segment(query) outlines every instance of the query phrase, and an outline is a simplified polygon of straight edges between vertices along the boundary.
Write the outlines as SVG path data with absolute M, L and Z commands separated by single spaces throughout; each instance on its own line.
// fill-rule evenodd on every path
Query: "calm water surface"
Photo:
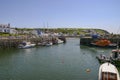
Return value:
M 111 51 L 111 49 L 104 49 L 96 48 L 81 46 L 79 44 L 79 39 L 71 38 L 69 39 L 67 39 L 67 43 L 65 44 L 54 45 L 49 47 L 39 47 L 27 49 L 12 49 L 0 50 L 0 80 L 97 80 L 98 76 L 98 70 L 100 65 L 97 59 L 96 58 L 97 55 L 102 54 L 109 55 L 109 54 Z M 90 72 L 86 72 L 87 69 L 90 69 Z

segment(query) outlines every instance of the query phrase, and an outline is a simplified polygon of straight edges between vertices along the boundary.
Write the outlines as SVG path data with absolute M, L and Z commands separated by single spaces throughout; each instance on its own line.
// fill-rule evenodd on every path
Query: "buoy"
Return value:
M 86 69 L 86 72 L 90 72 L 90 69 Z

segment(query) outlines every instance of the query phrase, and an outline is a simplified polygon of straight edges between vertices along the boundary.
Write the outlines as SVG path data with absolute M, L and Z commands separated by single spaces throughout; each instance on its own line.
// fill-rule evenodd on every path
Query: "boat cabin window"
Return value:
M 106 72 L 102 72 L 102 76 L 101 80 L 117 80 L 117 75 L 114 73 Z

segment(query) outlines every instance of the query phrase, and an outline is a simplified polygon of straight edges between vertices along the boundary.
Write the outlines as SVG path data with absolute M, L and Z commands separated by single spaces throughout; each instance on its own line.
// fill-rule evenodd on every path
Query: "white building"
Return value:
M 10 24 L 0 24 L 0 32 L 9 33 L 10 31 Z
M 35 29 L 37 30 L 34 30 L 31 32 L 32 34 L 37 36 L 38 37 L 44 34 L 41 30 Z
M 15 30 L 15 28 L 10 28 L 10 32 L 8 33 L 13 34 L 18 34 L 18 32 L 19 31 Z
M 7 24 L 0 24 L 0 32 L 13 34 L 16 34 L 17 32 L 14 28 L 10 28 L 10 24 L 9 23 Z

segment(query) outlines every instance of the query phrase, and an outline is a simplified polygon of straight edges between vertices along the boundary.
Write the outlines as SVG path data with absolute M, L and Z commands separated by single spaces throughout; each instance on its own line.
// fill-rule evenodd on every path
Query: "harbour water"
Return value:
M 97 48 L 82 46 L 79 45 L 79 38 L 68 38 L 67 41 L 67 43 L 63 44 L 55 45 L 47 47 L 38 47 L 27 49 L 12 49 L 0 50 L 0 80 L 97 80 L 98 78 L 98 70 L 100 65 L 97 59 L 96 58 L 97 55 L 102 54 L 109 55 L 111 51 L 111 49 L 105 49 Z

